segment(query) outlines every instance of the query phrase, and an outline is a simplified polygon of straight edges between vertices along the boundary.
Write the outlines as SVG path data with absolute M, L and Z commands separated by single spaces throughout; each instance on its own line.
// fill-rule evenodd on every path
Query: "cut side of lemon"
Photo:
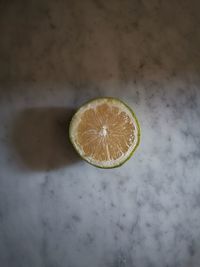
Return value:
M 105 97 L 107 98 L 100 98 L 89 101 L 76 112 L 71 121 L 69 131 L 70 139 L 78 154 L 86 161 L 95 166 L 102 168 L 112 168 L 120 166 L 129 159 L 139 144 L 140 140 L 140 129 L 138 121 L 132 110 L 124 103 L 119 99 Z

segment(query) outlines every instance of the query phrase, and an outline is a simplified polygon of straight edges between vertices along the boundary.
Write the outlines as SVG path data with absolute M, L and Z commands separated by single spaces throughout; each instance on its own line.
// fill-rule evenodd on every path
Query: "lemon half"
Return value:
M 78 110 L 74 115 L 71 121 L 69 131 L 70 139 L 74 147 L 80 156 L 89 163 L 100 168 L 114 168 L 120 166 L 130 158 L 135 150 L 138 146 L 140 141 L 140 129 L 138 121 L 133 111 L 123 102 L 115 98 L 107 97 L 91 100 L 78 109 Z

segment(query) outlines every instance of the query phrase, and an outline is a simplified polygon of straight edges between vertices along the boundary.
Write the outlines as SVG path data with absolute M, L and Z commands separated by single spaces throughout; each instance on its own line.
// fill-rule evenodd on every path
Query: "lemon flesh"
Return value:
M 72 118 L 69 131 L 71 141 L 80 156 L 89 163 L 98 167 L 105 168 L 113 168 L 122 165 L 132 155 L 139 143 L 140 139 L 140 129 L 138 121 L 132 110 L 120 100 L 113 98 L 98 98 L 88 102 L 79 109 Z

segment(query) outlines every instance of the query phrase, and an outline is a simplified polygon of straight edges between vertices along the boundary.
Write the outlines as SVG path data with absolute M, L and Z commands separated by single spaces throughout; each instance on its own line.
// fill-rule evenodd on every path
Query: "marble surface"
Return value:
M 191 0 L 177 0 L 171 1 L 151 0 L 147 1 L 133 0 L 87 0 L 83 1 L 25 0 L 12 1 L 0 0 L 0 216 L 0 267 L 181 267 L 200 267 L 200 87 L 200 32 L 199 1 Z M 122 167 L 111 170 L 103 170 L 95 168 L 80 160 L 70 145 L 67 136 L 66 126 L 75 109 L 87 100 L 98 96 L 112 96 L 121 98 L 133 108 L 139 119 L 142 131 L 141 144 L 133 158 Z

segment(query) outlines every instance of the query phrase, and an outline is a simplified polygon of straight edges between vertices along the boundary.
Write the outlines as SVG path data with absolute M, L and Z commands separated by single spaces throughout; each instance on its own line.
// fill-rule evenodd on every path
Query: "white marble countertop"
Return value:
M 7 267 L 200 267 L 200 87 L 200 36 L 199 1 L 192 0 L 180 1 L 98 0 L 74 1 L 32 0 L 26 1 L 0 1 L 0 200 L 0 267 Z M 104 170 L 93 167 L 79 159 L 67 139 L 67 124 L 74 110 L 87 100 L 99 96 L 112 96 L 121 98 L 133 108 L 141 124 L 141 143 L 133 158 L 122 167 L 111 170 Z

